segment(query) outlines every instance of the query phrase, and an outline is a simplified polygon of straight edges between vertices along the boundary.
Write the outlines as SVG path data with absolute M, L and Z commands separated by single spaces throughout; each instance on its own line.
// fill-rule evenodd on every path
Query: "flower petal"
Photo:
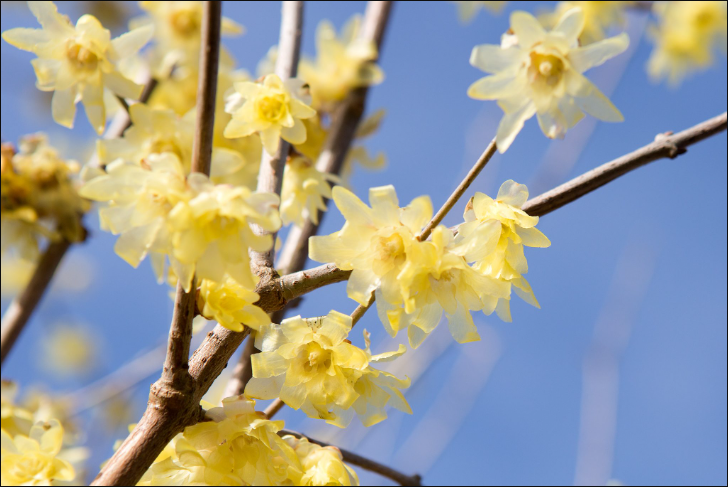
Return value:
M 522 57 L 522 52 L 520 49 L 512 48 L 505 49 L 498 45 L 485 44 L 474 47 L 471 53 L 470 60 L 471 65 L 487 73 L 493 74 L 504 71 L 518 64 Z
M 577 72 L 582 73 L 589 69 L 600 65 L 625 51 L 629 45 L 629 37 L 625 32 L 620 35 L 606 39 L 581 47 L 570 50 L 568 58 L 572 66 Z
M 510 21 L 511 28 L 517 37 L 519 46 L 524 49 L 528 49 L 542 40 L 547 35 L 542 26 L 534 16 L 524 11 L 515 11 L 511 14 Z

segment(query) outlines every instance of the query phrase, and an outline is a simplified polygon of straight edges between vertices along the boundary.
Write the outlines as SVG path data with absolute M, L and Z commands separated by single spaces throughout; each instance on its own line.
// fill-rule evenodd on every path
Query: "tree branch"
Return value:
M 530 215 L 537 216 L 542 216 L 551 212 L 599 188 L 621 176 L 648 163 L 665 158 L 673 159 L 686 152 L 687 147 L 711 136 L 726 130 L 728 116 L 724 113 L 676 134 L 670 132 L 658 135 L 652 143 L 594 169 L 526 202 L 522 209 Z
M 57 242 L 50 242 L 47 248 L 41 257 L 30 280 L 22 292 L 10 305 L 2 319 L 0 342 L 0 363 L 4 361 L 45 292 L 54 274 L 71 243 L 64 239 Z
M 303 1 L 283 1 L 282 15 L 278 53 L 275 69 L 275 73 L 283 81 L 296 76 L 300 53 L 303 18 Z M 270 155 L 264 149 L 258 179 L 257 191 L 274 193 L 280 195 L 282 186 L 284 168 L 290 147 L 288 142 L 282 139 L 279 142 L 279 147 L 275 154 Z M 251 251 L 251 261 L 253 269 L 258 274 L 267 273 L 274 274 L 274 257 L 275 251 L 272 247 L 268 252 L 257 252 Z M 256 234 L 261 235 L 268 233 L 256 225 L 252 228 Z M 277 232 L 271 232 L 274 241 Z
M 319 441 L 297 432 L 286 430 L 282 430 L 277 433 L 281 436 L 289 435 L 301 439 L 306 439 L 310 443 L 318 445 L 322 447 L 335 447 L 340 451 L 345 462 L 354 465 L 383 476 L 403 486 L 418 486 L 422 485 L 420 475 L 408 476 L 389 467 L 342 448 Z
M 187 292 L 178 284 L 174 315 L 170 330 L 165 362 L 161 378 L 151 386 L 147 408 L 138 425 L 113 456 L 91 485 L 135 485 L 149 466 L 173 437 L 187 425 L 196 423 L 203 415 L 196 392 L 196 384 L 189 372 L 189 354 L 196 293 L 193 279 L 193 291 Z M 203 3 L 200 62 L 200 75 L 197 94 L 196 134 L 193 144 L 192 171 L 209 175 L 210 168 L 221 29 L 221 1 L 209 1 Z

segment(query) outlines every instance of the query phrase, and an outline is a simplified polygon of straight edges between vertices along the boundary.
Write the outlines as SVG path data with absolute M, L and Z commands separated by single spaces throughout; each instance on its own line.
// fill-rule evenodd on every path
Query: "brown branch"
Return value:
M 665 158 L 673 159 L 686 152 L 687 147 L 711 136 L 726 130 L 728 116 L 724 113 L 676 134 L 668 133 L 658 135 L 652 143 L 594 169 L 526 202 L 522 209 L 530 215 L 537 216 L 545 215 L 599 188 L 619 177 L 635 169 L 654 161 Z
M 332 115 L 333 122 L 322 151 L 316 163 L 316 167 L 319 171 L 336 175 L 340 173 L 359 124 L 365 109 L 366 99 L 369 91 L 367 87 L 363 87 L 351 91 L 345 100 L 338 105 Z M 287 274 L 301 270 L 305 264 L 308 256 L 308 239 L 317 233 L 324 212 L 320 211 L 317 225 L 307 220 L 303 227 L 292 227 L 280 254 L 278 266 L 282 274 Z M 388 24 L 393 2 L 389 1 L 370 1 L 367 5 L 360 36 L 364 39 L 374 42 L 380 53 L 385 30 Z
M 187 292 L 178 284 L 174 315 L 170 330 L 165 362 L 161 378 L 151 386 L 147 409 L 137 426 L 112 457 L 91 485 L 135 485 L 149 466 L 173 437 L 187 425 L 196 423 L 203 414 L 196 392 L 196 384 L 189 372 L 189 353 L 195 304 L 194 278 L 192 292 Z M 200 75 L 197 94 L 196 132 L 193 144 L 192 171 L 209 174 L 210 168 L 221 29 L 221 1 L 209 1 L 203 3 L 200 62 Z
M 303 18 L 303 1 L 284 1 L 282 8 L 282 17 L 275 72 L 282 81 L 296 76 L 300 53 Z M 274 193 L 280 195 L 281 191 L 284 169 L 290 146 L 287 141 L 280 139 L 278 149 L 275 154 L 269 154 L 264 149 L 258 177 L 257 191 Z M 268 252 L 250 252 L 251 256 L 252 266 L 256 273 L 270 275 L 270 278 L 277 277 L 274 273 L 274 259 L 275 251 L 272 247 Z M 267 233 L 257 225 L 252 228 L 256 234 L 261 235 Z M 271 232 L 274 241 L 277 232 Z
M 285 404 L 280 398 L 276 398 L 265 410 L 264 413 L 268 419 L 271 419 L 282 409 Z
M 411 476 L 406 475 L 393 469 L 392 468 L 339 447 L 316 440 L 300 433 L 288 430 L 282 430 L 277 433 L 281 436 L 289 435 L 301 439 L 306 439 L 310 443 L 318 445 L 322 447 L 335 447 L 340 451 L 345 462 L 354 465 L 383 476 L 403 486 L 421 486 L 421 476 L 416 474 Z
M 30 280 L 22 292 L 10 305 L 2 319 L 0 343 L 0 362 L 3 362 L 13 346 L 45 292 L 66 252 L 71 244 L 67 240 L 63 239 L 57 242 L 50 242 L 47 248 L 41 257 Z

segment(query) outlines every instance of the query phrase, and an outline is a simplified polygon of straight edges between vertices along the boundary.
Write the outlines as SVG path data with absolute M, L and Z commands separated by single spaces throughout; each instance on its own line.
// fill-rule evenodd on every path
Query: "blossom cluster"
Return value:
M 251 357 L 253 376 L 245 390 L 247 396 L 262 399 L 272 399 L 278 397 L 293 409 L 300 409 L 311 418 L 321 419 L 340 427 L 347 427 L 356 412 L 364 426 L 370 426 L 384 420 L 387 416 L 384 407 L 389 405 L 408 413 L 412 412 L 401 391 L 411 385 L 408 379 L 400 380 L 388 373 L 376 369 L 370 365 L 392 360 L 406 352 L 402 345 L 398 351 L 372 356 L 368 336 L 365 331 L 366 351 L 354 346 L 346 339 L 352 327 L 351 317 L 332 310 L 327 316 L 307 319 L 303 319 L 299 316 L 284 320 L 280 325 L 273 324 L 260 330 L 256 338 L 256 346 L 262 352 Z
M 480 192 L 472 199 L 465 214 L 465 222 L 454 237 L 452 230 L 440 225 L 434 229 L 430 240 L 420 241 L 421 232 L 431 219 L 433 211 L 429 196 L 416 197 L 407 207 L 400 208 L 394 188 L 390 186 L 371 188 L 369 196 L 371 208 L 343 187 L 333 189 L 334 202 L 346 219 L 343 229 L 328 236 L 311 237 L 309 246 L 310 258 L 320 262 L 333 262 L 342 269 L 353 270 L 347 285 L 347 296 L 366 306 L 374 293 L 379 316 L 386 330 L 393 336 L 407 328 L 410 345 L 415 349 L 435 329 L 444 311 L 448 317 L 451 334 L 460 343 L 480 340 L 470 312 L 482 310 L 486 315 L 496 311 L 504 321 L 511 321 L 509 301 L 512 288 L 529 303 L 539 306 L 523 275 L 528 270 L 522 246 L 546 247 L 550 244 L 547 238 L 534 228 L 538 220 L 519 209 L 529 196 L 526 187 L 509 180 L 503 184 L 495 201 Z
M 48 145 L 45 135 L 38 134 L 21 138 L 17 153 L 11 144 L 2 144 L 0 173 L 2 193 L 0 212 L 2 227 L 2 255 L 12 251 L 26 261 L 35 262 L 39 254 L 39 246 L 42 239 L 53 241 L 64 239 L 70 242 L 78 242 L 85 239 L 86 233 L 80 220 L 89 207 L 89 203 L 79 196 L 77 189 L 78 183 L 76 177 L 79 170 L 79 163 L 62 159 L 55 148 Z
M 269 421 L 262 412 L 255 412 L 255 402 L 242 396 L 224 398 L 221 406 L 207 410 L 208 420 L 186 428 L 171 441 L 143 476 L 138 485 L 339 485 L 347 486 L 358 485 L 358 477 L 352 469 L 344 464 L 340 451 L 333 447 L 322 447 L 292 436 L 279 436 L 284 421 Z
M 16 404 L 17 387 L 14 383 L 3 381 L 2 385 L 1 414 L 2 456 L 1 469 L 2 485 L 55 485 L 59 482 L 68 482 L 77 480 L 78 468 L 88 456 L 88 451 L 84 448 L 68 446 L 72 439 L 57 417 L 63 413 L 49 401 L 36 402 L 36 408 L 24 407 Z

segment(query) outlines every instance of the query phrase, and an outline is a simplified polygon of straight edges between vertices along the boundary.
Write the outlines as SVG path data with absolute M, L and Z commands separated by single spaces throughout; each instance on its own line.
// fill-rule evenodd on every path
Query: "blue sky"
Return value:
M 694 146 L 682 158 L 654 162 L 549 215 L 538 226 L 553 242 L 549 249 L 528 249 L 529 280 L 543 308 L 538 310 L 521 301 L 512 302 L 513 324 L 478 315 L 484 341 L 466 345 L 455 344 L 442 326 L 399 372 L 418 377 L 408 393 L 414 416 L 393 411 L 388 420 L 365 431 L 358 425 L 342 433 L 289 410 L 280 414 L 289 427 L 328 439 L 409 472 L 424 472 L 426 484 L 572 484 L 577 466 L 585 357 L 609 358 L 616 349 L 617 392 L 594 402 L 596 418 L 607 418 L 614 399 L 617 422 L 606 430 L 614 445 L 608 476 L 628 484 L 726 484 L 726 134 L 722 134 Z M 496 43 L 508 26 L 508 13 L 519 8 L 536 11 L 552 3 L 510 2 L 500 15 L 481 12 L 473 22 L 462 26 L 451 2 L 404 2 L 396 5 L 381 57 L 386 81 L 369 92 L 368 109 L 387 108 L 383 129 L 366 143 L 371 152 L 384 151 L 389 165 L 382 172 L 355 171 L 353 190 L 364 198 L 369 187 L 394 183 L 402 204 L 427 193 L 437 208 L 456 186 L 493 135 L 502 113 L 495 103 L 468 99 L 466 89 L 483 74 L 467 63 L 471 49 L 476 44 Z M 147 263 L 135 271 L 113 253 L 114 237 L 99 230 L 96 215 L 89 215 L 90 240 L 73 249 L 61 272 L 73 279 L 74 272 L 91 272 L 92 284 L 81 294 L 56 287 L 46 298 L 3 367 L 2 375 L 26 386 L 43 383 L 53 391 L 69 391 L 98 378 L 165 339 L 172 306 L 165 287 L 157 285 Z M 657 133 L 681 130 L 726 111 L 726 64 L 724 55 L 710 70 L 691 76 L 677 89 L 650 82 L 644 68 L 652 47 L 643 32 L 644 16 L 630 15 L 627 28 L 634 48 L 588 75 L 607 92 L 626 120 L 618 125 L 584 120 L 560 142 L 544 138 L 535 119 L 528 122 L 506 154 L 496 156 L 470 190 L 493 194 L 507 178 L 529 184 L 533 195 L 652 141 Z M 23 134 L 44 130 L 71 157 L 86 158 L 95 140 L 81 111 L 73 132 L 54 124 L 35 87 L 29 54 L 1 43 L 2 139 L 14 141 Z M 100 338 L 100 361 L 84 378 L 60 379 L 39 366 L 40 337 L 60 320 L 83 322 Z M 252 71 L 278 37 L 279 7 L 275 2 L 224 3 L 224 14 L 247 27 L 244 37 L 224 40 L 241 67 Z M 364 2 L 306 2 L 303 52 L 313 56 L 315 24 L 327 17 L 339 28 L 352 13 L 363 12 Z M 307 297 L 296 312 L 309 316 L 326 314 L 331 308 L 350 313 L 355 307 L 340 283 Z M 86 415 L 92 449 L 91 470 L 111 454 L 112 443 L 124 433 L 102 431 L 97 411 Z M 1 28 L 38 26 L 25 7 L 4 5 Z M 392 346 L 373 312 L 357 326 L 373 332 L 376 353 Z M 130 395 L 137 417 L 141 414 L 152 375 Z M 335 209 L 325 216 L 322 233 L 338 231 L 344 219 Z M 596 325 L 602 331 L 601 354 L 590 353 Z M 460 221 L 462 203 L 444 220 L 448 225 Z M 60 7 L 75 20 L 80 4 Z M 360 471 L 363 482 L 387 483 L 379 478 Z M 360 330 L 355 330 L 354 343 L 361 345 Z

